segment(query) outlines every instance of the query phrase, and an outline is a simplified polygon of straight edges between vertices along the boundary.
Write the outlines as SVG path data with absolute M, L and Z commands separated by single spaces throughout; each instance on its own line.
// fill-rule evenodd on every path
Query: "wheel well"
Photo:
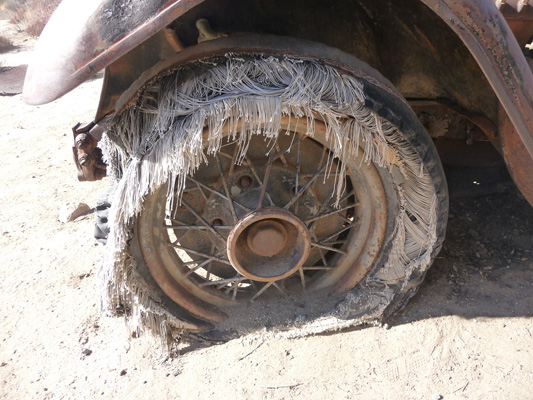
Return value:
M 473 57 L 460 40 L 442 20 L 420 1 L 410 0 L 345 0 L 330 2 L 315 0 L 294 0 L 290 2 L 279 0 L 206 0 L 174 22 L 173 27 L 186 46 L 196 44 L 198 33 L 194 23 L 201 18 L 207 18 L 216 32 L 247 32 L 264 33 L 288 36 L 320 42 L 354 55 L 382 73 L 408 99 L 440 99 L 473 113 L 480 114 L 492 121 L 497 121 L 497 98 Z

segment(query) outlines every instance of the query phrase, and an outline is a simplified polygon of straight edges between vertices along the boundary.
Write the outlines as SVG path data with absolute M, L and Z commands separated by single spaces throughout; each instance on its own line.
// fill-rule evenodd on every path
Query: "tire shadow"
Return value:
M 441 251 L 427 275 L 417 294 L 411 300 L 405 309 L 389 322 L 395 325 L 412 322 L 417 320 L 448 315 L 455 315 L 468 318 L 533 317 L 533 209 L 513 185 L 507 192 L 478 198 L 450 200 L 450 213 L 446 238 Z

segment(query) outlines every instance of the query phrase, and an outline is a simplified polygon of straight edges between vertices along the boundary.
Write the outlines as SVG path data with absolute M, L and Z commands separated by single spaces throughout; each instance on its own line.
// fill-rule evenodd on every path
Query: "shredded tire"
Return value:
M 413 296 L 441 246 L 446 227 L 448 203 L 447 190 L 442 167 L 430 138 L 405 102 L 376 71 L 357 73 L 360 61 L 325 46 L 312 44 L 328 57 L 305 57 L 272 55 L 276 49 L 270 52 L 238 51 L 191 61 L 174 67 L 147 84 L 134 103 L 111 120 L 101 145 L 112 178 L 116 183 L 109 219 L 113 228 L 108 239 L 108 252 L 100 275 L 103 309 L 112 315 L 118 309 L 128 309 L 133 327 L 139 332 L 146 327 L 168 344 L 171 331 L 204 331 L 213 328 L 171 302 L 147 274 L 133 240 L 134 218 L 142 212 L 144 197 L 170 181 L 170 192 L 182 193 L 186 176 L 193 173 L 203 161 L 203 152 L 206 147 L 209 154 L 217 154 L 222 142 L 222 125 L 230 124 L 231 139 L 238 142 L 240 159 L 244 157 L 251 135 L 260 135 L 275 139 L 280 132 L 279 121 L 282 116 L 311 120 L 318 115 L 328 128 L 326 139 L 336 158 L 361 157 L 361 162 L 372 163 L 390 173 L 399 207 L 393 221 L 392 231 L 383 244 L 378 261 L 362 282 L 340 297 L 333 309 L 311 317 L 288 322 L 292 329 L 274 329 L 269 333 L 291 337 L 337 330 L 365 323 L 378 323 L 394 314 Z M 206 126 L 209 131 L 206 143 L 201 139 Z M 339 177 L 337 196 L 342 195 L 342 184 Z

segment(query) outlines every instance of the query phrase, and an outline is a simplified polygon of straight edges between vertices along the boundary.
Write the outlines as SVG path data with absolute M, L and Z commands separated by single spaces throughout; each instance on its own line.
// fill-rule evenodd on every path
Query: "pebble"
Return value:
M 71 203 L 66 203 L 61 207 L 58 218 L 59 222 L 65 223 L 73 221 L 80 216 L 88 214 L 92 210 L 87 204 L 83 203 L 77 203 L 79 204 Z
M 473 229 L 469 229 L 468 232 L 473 238 L 477 238 L 479 237 L 479 233 Z

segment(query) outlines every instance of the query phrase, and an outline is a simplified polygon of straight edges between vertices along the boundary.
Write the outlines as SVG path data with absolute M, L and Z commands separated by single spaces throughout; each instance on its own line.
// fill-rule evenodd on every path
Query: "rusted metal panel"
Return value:
M 183 49 L 177 37 L 172 29 L 165 28 L 139 45 L 117 60 L 105 68 L 105 79 L 95 120 L 98 121 L 106 115 L 114 111 L 116 103 L 120 97 L 144 71 L 149 69 L 162 60 Z
M 528 202 L 533 206 L 533 160 L 528 153 L 524 145 L 504 109 L 500 107 L 498 128 L 500 133 L 499 138 L 503 152 L 504 158 L 510 173 L 515 183 Z
M 35 54 L 35 58 L 28 71 L 24 91 L 24 99 L 31 104 L 42 104 L 56 99 L 139 46 L 186 12 L 204 1 L 202 0 L 104 0 L 82 3 L 77 0 L 64 0 L 54 15 L 39 41 Z M 446 22 L 463 41 L 477 61 L 497 95 L 529 156 L 533 158 L 533 76 L 506 20 L 511 24 L 520 41 L 527 36 L 532 28 L 531 17 L 533 7 L 523 0 L 499 1 L 496 6 L 491 0 L 421 0 Z M 112 94 L 106 93 L 114 102 L 123 88 L 119 86 Z M 104 112 L 111 112 L 114 104 L 110 104 Z M 179 45 L 172 50 L 179 51 Z
M 32 62 L 27 71 L 23 94 L 24 100 L 30 104 L 42 104 L 55 100 L 71 90 L 161 30 L 188 10 L 204 0 L 112 0 L 92 1 L 64 0 L 54 14 L 42 34 L 35 49 Z
M 480 66 L 499 99 L 531 159 L 533 157 L 533 75 L 520 48 L 503 16 L 499 11 L 495 4 L 487 0 L 421 0 L 442 18 L 456 33 L 469 49 Z

